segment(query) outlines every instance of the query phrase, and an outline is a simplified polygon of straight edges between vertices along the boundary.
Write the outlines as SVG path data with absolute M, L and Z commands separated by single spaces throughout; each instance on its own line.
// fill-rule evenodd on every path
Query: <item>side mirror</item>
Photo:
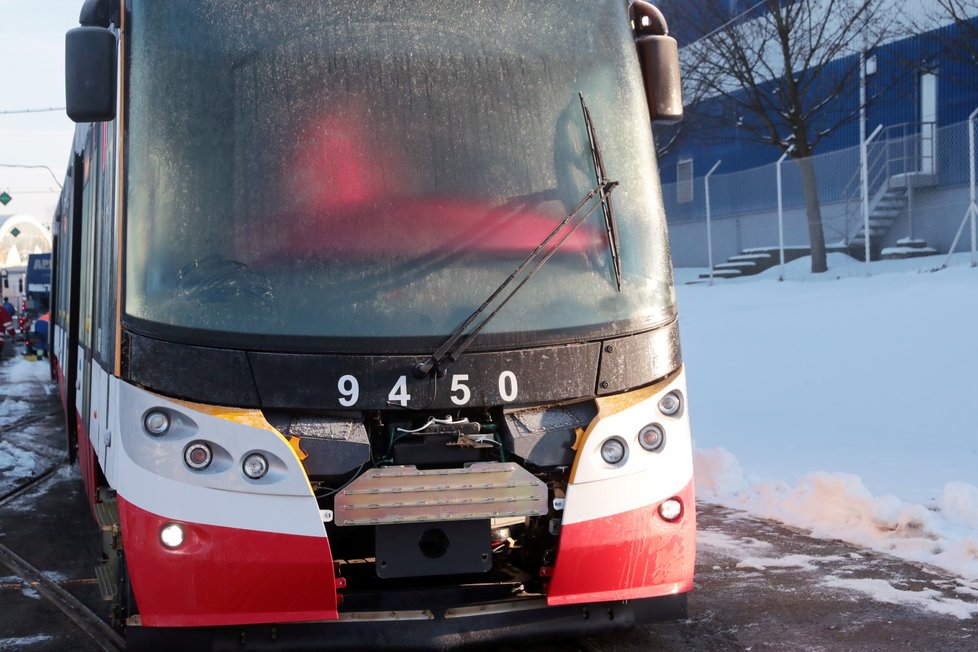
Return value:
M 69 118 L 75 122 L 100 122 L 114 120 L 116 112 L 117 59 L 117 41 L 115 35 L 109 28 L 85 26 L 69 30 L 66 35 L 65 63 L 66 79 L 66 111 Z
M 631 20 L 640 62 L 651 120 L 657 123 L 673 124 L 682 120 L 683 112 L 678 46 L 676 40 L 668 35 L 668 28 L 664 17 L 658 8 L 643 0 L 636 0 L 629 6 L 629 16 Z

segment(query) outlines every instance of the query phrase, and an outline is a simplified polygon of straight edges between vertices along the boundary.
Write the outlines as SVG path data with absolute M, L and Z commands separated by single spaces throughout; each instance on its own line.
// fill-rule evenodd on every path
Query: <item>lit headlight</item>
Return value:
M 601 446 L 601 456 L 604 461 L 611 465 L 617 465 L 624 461 L 627 453 L 627 447 L 624 441 L 617 437 L 611 437 L 603 442 Z
M 145 415 L 144 420 L 144 426 L 148 433 L 155 436 L 162 436 L 170 429 L 170 418 L 166 413 L 160 410 L 152 410 Z
M 254 480 L 262 478 L 268 472 L 268 461 L 264 456 L 258 453 L 251 453 L 244 459 L 242 467 L 244 474 L 248 477 Z
M 638 434 L 638 440 L 643 449 L 652 452 L 658 451 L 664 446 L 665 440 L 665 434 L 663 428 L 658 424 L 652 423 L 643 427 Z
M 660 516 L 665 520 L 671 522 L 677 520 L 682 514 L 683 509 L 682 504 L 677 498 L 670 498 L 662 503 L 659 507 Z
M 682 406 L 682 401 L 681 396 L 678 391 L 672 391 L 665 395 L 659 402 L 658 406 L 659 410 L 663 415 L 670 416 L 676 415 L 680 410 Z
M 176 523 L 169 523 L 161 528 L 160 535 L 160 540 L 163 546 L 172 549 L 179 547 L 184 541 L 184 532 L 182 527 Z
M 185 462 L 192 470 L 202 470 L 206 468 L 210 465 L 212 458 L 212 453 L 211 449 L 206 443 L 200 442 L 193 442 L 184 450 Z

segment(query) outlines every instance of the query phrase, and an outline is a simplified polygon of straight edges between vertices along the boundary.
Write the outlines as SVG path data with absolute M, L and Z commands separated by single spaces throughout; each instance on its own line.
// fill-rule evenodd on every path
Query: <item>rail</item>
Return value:
M 0 565 L 4 566 L 29 585 L 58 609 L 76 626 L 95 642 L 100 649 L 106 652 L 117 652 L 125 649 L 125 639 L 93 611 L 38 569 L 22 558 L 5 545 L 0 544 Z M 37 476 L 27 483 L 8 493 L 0 500 L 0 504 L 9 502 L 22 493 L 37 486 L 51 477 L 60 466 L 56 466 Z

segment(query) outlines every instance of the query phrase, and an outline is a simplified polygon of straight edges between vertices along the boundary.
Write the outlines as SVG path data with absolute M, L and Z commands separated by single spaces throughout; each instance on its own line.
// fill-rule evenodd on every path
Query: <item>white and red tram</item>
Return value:
M 241 646 L 435 646 L 537 635 L 587 633 L 682 616 L 694 574 L 695 520 L 690 435 L 670 257 L 650 123 L 681 118 L 676 48 L 658 11 L 645 2 L 553 0 L 475 2 L 342 0 L 88 0 L 67 41 L 68 112 L 79 125 L 56 222 L 54 361 L 68 418 L 68 452 L 80 465 L 91 507 L 105 534 L 105 561 L 98 574 L 131 643 L 167 647 L 178 638 L 231 641 Z

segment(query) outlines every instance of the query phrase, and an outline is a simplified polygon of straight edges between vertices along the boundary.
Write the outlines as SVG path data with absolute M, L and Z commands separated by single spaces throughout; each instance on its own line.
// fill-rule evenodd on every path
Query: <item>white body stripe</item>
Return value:
M 326 537 L 325 530 L 317 503 L 301 464 L 290 446 L 278 432 L 203 413 L 108 376 L 111 412 L 108 430 L 112 433 L 111 442 L 96 450 L 109 483 L 126 500 L 139 508 L 171 519 L 225 527 L 303 536 Z M 203 471 L 192 471 L 184 462 L 184 449 L 193 441 L 206 441 L 214 451 L 214 461 Z M 171 431 L 160 437 L 151 436 L 143 427 L 143 416 L 152 409 L 162 409 L 172 416 Z M 246 454 L 261 451 L 269 461 L 269 473 L 258 482 L 246 478 L 240 467 Z

